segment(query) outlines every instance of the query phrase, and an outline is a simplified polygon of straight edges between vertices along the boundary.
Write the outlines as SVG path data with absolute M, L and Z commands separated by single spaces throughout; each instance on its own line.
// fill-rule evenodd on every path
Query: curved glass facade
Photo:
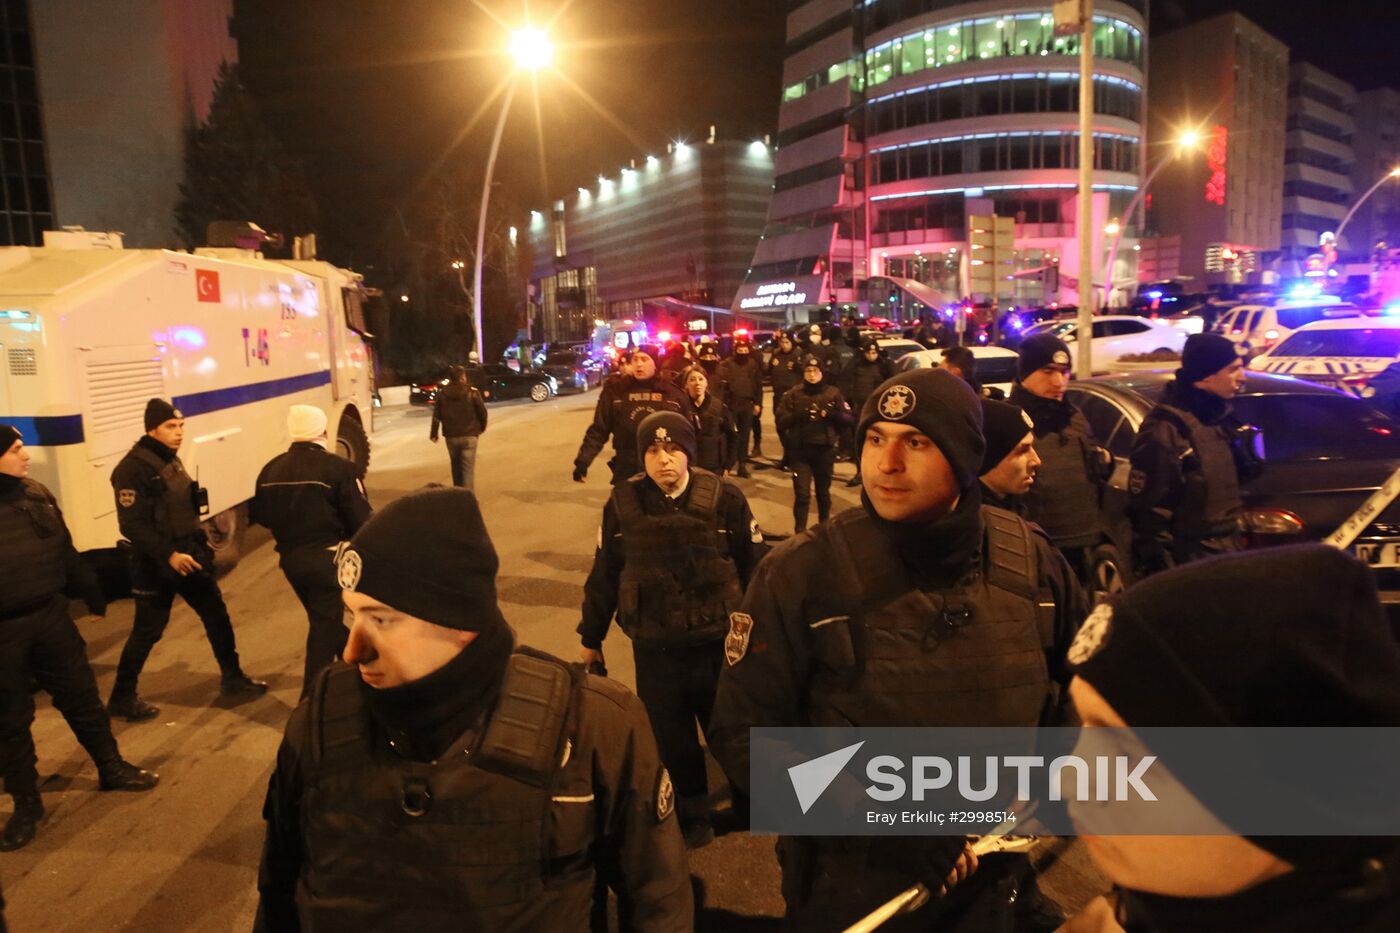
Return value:
M 910 127 L 956 119 L 1013 114 L 1046 113 L 1078 113 L 1078 73 L 1056 72 L 1013 76 L 986 76 L 957 80 L 914 89 L 871 100 L 867 104 L 869 134 L 878 135 Z M 1094 111 L 1098 114 L 1119 117 L 1137 123 L 1142 123 L 1142 91 L 1137 84 L 1114 76 L 1094 75 Z
M 1078 167 L 1079 133 L 1063 132 L 1009 132 L 980 134 L 928 140 L 872 151 L 870 160 L 871 184 L 877 185 L 906 180 L 975 173 L 1039 169 L 1073 169 Z M 1115 134 L 1096 134 L 1094 138 L 1094 168 L 1098 170 L 1134 173 L 1138 171 L 1139 138 Z

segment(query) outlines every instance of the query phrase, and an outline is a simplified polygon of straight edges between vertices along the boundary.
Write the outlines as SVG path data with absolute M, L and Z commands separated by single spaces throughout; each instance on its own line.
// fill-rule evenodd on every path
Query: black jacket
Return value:
M 768 362 L 767 367 L 775 399 L 802 381 L 801 365 L 805 353 L 795 345 L 787 354 L 775 349 Z
M 670 380 L 659 374 L 644 383 L 629 375 L 610 379 L 603 385 L 595 410 L 593 420 L 587 429 L 575 460 L 576 468 L 587 469 L 611 435 L 615 456 L 611 464 L 614 482 L 621 482 L 640 470 L 636 446 L 636 426 L 649 414 L 659 411 L 672 411 L 683 415 L 689 405 L 689 398 Z
M 789 447 L 805 446 L 836 447 L 840 429 L 854 421 L 853 415 L 841 392 L 833 386 L 823 383 L 814 387 L 804 381 L 784 394 L 777 404 L 776 421 L 780 433 Z
M 328 548 L 348 540 L 369 518 L 371 509 L 354 463 L 330 453 L 314 442 L 294 442 L 288 450 L 265 465 L 257 479 L 255 496 L 250 505 L 250 522 L 268 527 L 272 531 L 278 551 L 283 554 L 299 548 Z
M 858 354 L 848 363 L 842 375 L 841 390 L 854 410 L 858 412 L 870 395 L 882 384 L 894 375 L 893 365 L 887 357 L 882 354 L 873 363 L 866 360 L 863 354 Z
M 434 440 L 439 436 L 439 427 L 444 438 L 477 437 L 486 430 L 488 414 L 482 395 L 475 387 L 458 383 L 450 383 L 437 394 L 433 410 L 430 438 Z
M 600 648 L 617 610 L 624 555 L 620 518 L 615 503 L 611 497 L 604 510 L 593 566 L 585 584 L 581 623 L 577 630 L 585 647 Z M 734 484 L 723 480 L 723 492 L 716 515 L 722 553 L 733 561 L 741 583 L 746 586 L 759 561 L 766 552 L 761 532 L 744 495 Z M 641 483 L 640 496 L 643 510 L 648 514 L 662 514 L 663 510 L 676 510 L 684 507 L 690 492 L 689 486 L 677 499 L 668 498 L 649 477 Z
M 712 393 L 707 393 L 702 404 L 698 406 L 691 402 L 686 413 L 696 428 L 698 451 L 695 466 L 718 474 L 728 469 L 736 462 L 739 450 L 736 425 L 732 414 L 724 402 Z
M 82 597 L 93 614 L 105 613 L 106 602 L 94 573 L 76 551 L 56 500 L 48 489 L 37 481 L 0 475 L 0 616 L 10 616 L 41 608 L 62 593 Z
M 163 571 L 171 555 L 191 545 L 207 547 L 207 536 L 203 532 L 190 536 L 179 536 L 158 519 L 159 505 L 166 487 L 158 472 L 151 464 L 129 452 L 112 471 L 111 480 L 117 502 L 117 512 L 120 532 L 132 545 L 135 556 L 154 565 Z M 178 459 L 177 453 L 148 435 L 141 438 L 136 444 L 168 462 Z
M 740 363 L 737 358 L 732 357 L 721 362 L 717 370 L 716 376 L 719 382 L 718 392 L 732 412 L 738 413 L 745 407 L 751 410 L 755 404 L 761 404 L 763 396 L 763 369 L 762 362 L 758 355 L 750 352 L 747 362 Z

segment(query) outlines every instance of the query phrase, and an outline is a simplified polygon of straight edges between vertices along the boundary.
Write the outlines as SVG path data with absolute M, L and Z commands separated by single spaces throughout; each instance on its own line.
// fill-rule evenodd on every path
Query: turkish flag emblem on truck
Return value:
M 196 283 L 198 302 L 221 302 L 219 276 L 217 270 L 196 269 Z

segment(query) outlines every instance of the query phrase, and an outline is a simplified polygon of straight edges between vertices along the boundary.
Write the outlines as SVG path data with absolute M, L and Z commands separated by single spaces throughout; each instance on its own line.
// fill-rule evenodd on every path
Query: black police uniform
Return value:
M 697 405 L 692 400 L 687 409 L 687 414 L 696 431 L 697 451 L 696 466 L 714 473 L 720 473 L 733 467 L 738 456 L 739 444 L 738 433 L 733 416 L 723 401 L 712 393 L 707 393 L 703 402 Z
M 446 750 L 429 758 L 373 715 L 357 671 L 338 662 L 317 679 L 311 698 L 292 713 L 263 810 L 268 827 L 259 883 L 261 899 L 254 933 L 500 930 L 588 931 L 594 906 L 595 880 L 604 875 L 636 929 L 674 932 L 692 929 L 692 895 L 674 812 L 674 791 L 658 756 L 642 705 L 625 688 L 560 660 L 522 649 L 510 657 L 499 697 L 489 713 L 450 735 Z
M 793 471 L 794 503 L 793 507 L 795 530 L 800 532 L 807 527 L 813 485 L 817 504 L 819 521 L 827 521 L 831 508 L 830 487 L 841 429 L 853 423 L 853 415 L 840 391 L 826 382 L 813 385 L 804 381 L 784 394 L 777 404 L 779 430 L 785 440 L 789 463 Z
M 271 529 L 280 557 L 280 566 L 307 613 L 309 622 L 302 693 L 304 697 L 316 673 L 341 655 L 348 633 L 343 623 L 344 609 L 334 561 L 338 544 L 349 539 L 372 514 L 356 465 L 332 454 L 313 441 L 293 442 L 288 451 L 271 460 L 260 472 L 250 510 L 250 520 Z
M 785 353 L 775 348 L 769 359 L 767 369 L 772 388 L 775 428 L 778 402 L 786 392 L 802 381 L 802 366 L 803 350 L 794 343 L 793 349 Z M 787 451 L 782 432 L 777 430 L 779 441 L 784 445 L 784 456 L 783 463 L 787 464 Z
M 1085 612 L 1081 592 L 1068 566 L 1036 529 L 1007 512 L 981 506 L 967 526 L 967 544 L 952 585 L 939 581 L 934 562 L 910 551 L 864 509 L 853 509 L 778 546 L 759 567 L 747 591 L 742 611 L 733 615 L 710 733 L 711 747 L 733 784 L 748 792 L 751 726 L 1027 726 L 1057 721 L 1068 676 L 1065 655 Z M 789 922 L 801 930 L 841 930 L 915 882 L 915 864 L 946 859 L 947 870 L 962 850 L 962 838 L 924 837 L 784 838 L 778 842 Z M 910 929 L 930 929 L 944 902 L 937 900 L 909 918 Z M 929 532 L 933 547 L 946 539 L 936 528 Z M 975 491 L 966 504 L 977 510 Z
M 686 412 L 690 399 L 672 382 L 660 374 L 645 382 L 627 375 L 605 382 L 595 409 L 593 421 L 587 429 L 575 460 L 574 479 L 582 478 L 611 435 L 615 454 L 609 463 L 614 486 L 640 470 L 636 449 L 636 428 L 648 414 L 659 411 Z
M 1023 496 L 1024 516 L 1041 527 L 1084 581 L 1088 570 L 1088 552 L 1103 539 L 1100 510 L 1102 489 L 1112 472 L 1113 459 L 1094 437 L 1092 429 L 1082 412 L 1069 401 L 1057 401 L 1036 396 L 1017 383 L 1008 401 L 1025 409 L 1034 423 L 1034 448 L 1041 461 L 1033 487 Z
M 763 396 L 763 368 L 755 353 L 751 351 L 745 356 L 736 353 L 719 365 L 716 378 L 719 382 L 718 391 L 732 415 L 738 432 L 738 449 L 735 456 L 739 476 L 748 476 L 747 464 L 750 456 L 750 439 L 759 416 L 754 413 L 754 406 L 761 407 Z
M 1175 380 L 1167 385 L 1158 404 L 1148 413 L 1136 437 L 1131 457 L 1129 514 L 1133 523 L 1135 557 L 1141 573 L 1150 573 L 1207 556 L 1241 549 L 1239 521 L 1243 508 L 1239 482 L 1257 477 L 1263 468 L 1253 452 L 1254 429 L 1236 420 L 1227 401 Z
M 682 822 L 703 819 L 702 801 L 708 791 L 704 755 L 697 738 L 696 720 L 707 730 L 722 658 L 722 645 L 730 611 L 737 609 L 745 585 L 766 548 L 747 501 L 736 486 L 700 469 L 692 469 L 687 487 L 675 498 L 666 495 L 651 479 L 641 474 L 616 487 L 604 510 L 599 545 L 585 588 L 579 632 L 584 648 L 600 649 L 614 616 L 633 642 L 638 694 L 648 710 L 664 761 L 674 780 L 683 809 Z
M 110 703 L 140 718 L 149 718 L 158 712 L 137 698 L 137 680 L 151 651 L 164 633 L 176 594 L 182 596 L 201 620 L 226 685 L 259 693 L 257 682 L 248 681 L 241 668 L 231 621 L 213 572 L 213 551 L 201 526 L 197 501 L 198 489 L 174 450 L 148 435 L 138 441 L 111 474 L 120 531 L 130 543 L 131 584 L 136 607 L 133 629 L 121 653 Z M 203 568 L 180 577 L 167 563 L 171 555 L 178 552 L 191 555 Z

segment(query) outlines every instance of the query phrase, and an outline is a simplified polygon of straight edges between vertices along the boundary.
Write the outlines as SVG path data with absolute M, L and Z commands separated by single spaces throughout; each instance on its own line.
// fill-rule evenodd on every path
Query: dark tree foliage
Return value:
M 270 233 L 282 233 L 289 251 L 292 237 L 316 230 L 318 211 L 299 162 L 290 156 L 261 116 L 258 107 L 239 82 L 237 65 L 224 62 L 220 67 L 207 120 L 187 126 L 184 176 L 174 214 L 177 232 L 187 247 L 204 246 L 207 225 L 214 220 L 252 221 Z

